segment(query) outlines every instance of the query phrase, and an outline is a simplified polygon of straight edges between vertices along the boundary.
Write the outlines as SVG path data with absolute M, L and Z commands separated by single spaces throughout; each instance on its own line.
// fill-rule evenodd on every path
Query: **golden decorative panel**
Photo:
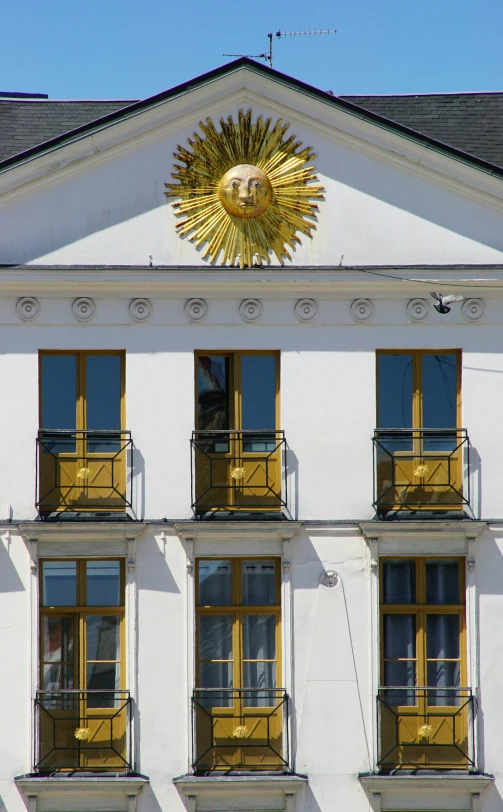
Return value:
M 166 196 L 180 198 L 172 204 L 180 220 L 175 227 L 179 235 L 188 239 L 203 251 L 202 258 L 244 268 L 270 261 L 270 250 L 281 263 L 284 258 L 292 259 L 289 250 L 301 243 L 298 233 L 311 237 L 316 227 L 315 219 L 318 207 L 315 201 L 323 198 L 324 189 L 318 182 L 314 167 L 307 165 L 315 156 L 310 147 L 304 147 L 293 135 L 285 138 L 289 125 L 278 119 L 274 125 L 260 115 L 253 124 L 251 111 L 240 110 L 236 123 L 231 116 L 220 120 L 220 131 L 209 118 L 199 124 L 203 135 L 196 132 L 188 141 L 189 149 L 178 145 L 172 175 L 175 182 L 166 184 Z

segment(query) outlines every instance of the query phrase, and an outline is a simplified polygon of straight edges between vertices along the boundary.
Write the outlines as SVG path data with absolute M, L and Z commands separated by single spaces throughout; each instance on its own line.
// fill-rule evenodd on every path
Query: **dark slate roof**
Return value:
M 503 168 L 503 92 L 478 93 L 465 93 L 387 96 L 345 96 L 341 98 L 410 128 L 443 143 L 457 148 L 469 154 L 483 159 Z
M 402 96 L 334 96 L 247 58 L 243 57 L 157 95 L 140 101 L 67 101 L 0 99 L 0 171 L 19 162 L 93 131 L 96 127 L 112 124 L 124 117 L 135 114 L 244 67 L 346 111 L 425 145 L 429 148 L 458 159 L 499 177 L 503 177 L 503 93 L 449 94 Z
M 117 111 L 133 103 L 124 100 L 110 101 L 74 101 L 26 100 L 0 97 L 0 161 L 17 154 L 104 116 Z

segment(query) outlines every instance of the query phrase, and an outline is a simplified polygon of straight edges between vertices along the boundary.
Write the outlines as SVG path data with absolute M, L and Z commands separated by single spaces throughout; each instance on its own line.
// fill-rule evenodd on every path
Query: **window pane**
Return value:
M 276 615 L 244 615 L 243 620 L 243 658 L 255 660 L 265 659 L 274 660 L 276 657 L 276 644 L 275 640 L 276 622 Z
M 276 429 L 276 356 L 260 355 L 255 356 L 243 355 L 241 361 L 242 417 L 242 429 L 247 430 Z M 248 452 L 266 453 L 273 451 L 277 445 L 275 436 L 264 434 L 250 436 L 246 434 L 243 438 L 243 451 Z
M 444 705 L 451 706 L 459 705 L 461 701 L 460 695 L 455 691 L 446 690 L 449 688 L 459 688 L 460 684 L 460 662 L 443 662 L 428 662 L 427 667 L 427 680 L 428 686 L 434 686 L 438 688 L 445 688 L 445 690 L 433 690 L 428 691 L 428 705 Z
M 232 662 L 216 662 L 214 663 L 201 663 L 200 670 L 200 685 L 197 687 L 212 688 L 233 688 L 232 677 Z M 219 702 L 217 704 L 222 705 L 221 699 L 221 695 L 218 695 Z
M 41 360 L 41 410 L 40 421 L 42 429 L 72 430 L 76 428 L 76 355 L 42 355 Z M 53 453 L 75 453 L 76 447 L 74 434 L 63 437 L 45 434 L 42 439 L 42 450 Z
M 415 602 L 415 560 L 394 559 L 384 561 L 382 570 L 383 576 L 383 602 L 387 604 L 411 604 Z
M 457 428 L 457 364 L 458 356 L 454 353 L 445 353 L 443 354 L 425 354 L 422 358 L 422 394 L 423 428 Z
M 86 564 L 86 593 L 88 606 L 116 606 L 120 605 L 120 561 L 88 561 Z
M 69 663 L 73 663 L 73 619 L 70 617 L 60 617 L 52 616 L 43 618 L 43 662 L 59 663 L 64 662 Z
M 95 691 L 99 689 L 114 691 L 120 689 L 120 663 L 87 663 L 87 689 Z M 87 695 L 87 704 L 88 708 L 96 708 L 115 707 L 120 705 L 120 696 L 113 693 L 98 693 Z
M 74 669 L 73 664 L 69 665 L 53 664 L 43 664 L 43 675 L 42 680 L 43 686 L 43 690 L 48 691 L 71 690 L 74 688 L 73 673 Z M 44 707 L 48 707 L 46 698 L 44 700 Z
M 76 591 L 77 587 L 76 568 L 76 561 L 43 561 L 43 606 L 76 606 Z
M 199 644 L 201 660 L 225 660 L 232 659 L 233 653 L 232 639 L 233 623 L 232 615 L 221 615 L 219 616 L 209 615 L 200 617 L 200 640 Z
M 459 604 L 459 562 L 456 560 L 446 560 L 432 560 L 426 562 L 426 604 Z
M 243 665 L 244 687 L 256 689 L 271 688 L 276 688 L 276 663 L 270 662 L 258 662 L 246 663 L 246 661 Z M 271 707 L 277 705 L 280 700 L 276 698 L 276 691 L 253 690 L 249 692 L 244 692 L 244 704 L 248 707 Z
M 86 360 L 86 430 L 121 430 L 121 358 L 117 355 L 87 355 Z M 120 439 L 101 437 L 101 439 L 88 438 L 88 449 L 90 453 L 108 452 L 117 453 L 121 446 Z
M 388 662 L 384 664 L 384 682 L 386 686 L 410 686 L 412 687 L 416 685 L 416 667 L 415 662 Z M 387 705 L 394 706 L 406 705 L 409 706 L 416 704 L 416 692 L 408 688 L 403 690 L 384 691 L 384 701 Z
M 212 429 L 221 430 L 230 428 L 229 399 L 229 356 L 197 356 L 198 395 L 198 430 Z
M 412 377 L 412 354 L 380 354 L 377 356 L 378 422 L 378 428 L 412 428 L 412 394 L 413 390 Z
M 244 355 L 241 360 L 242 414 L 242 428 L 245 430 L 276 429 L 276 357 L 271 355 Z
M 87 660 L 120 660 L 120 619 L 116 616 L 100 616 L 87 616 L 86 620 L 87 642 Z
M 457 615 L 428 614 L 426 619 L 427 653 L 427 659 L 455 659 L 459 658 L 459 618 Z
M 232 604 L 232 562 L 223 560 L 205 560 L 199 562 L 199 605 L 208 606 L 226 606 Z
M 200 682 L 198 687 L 205 688 L 215 688 L 230 689 L 233 687 L 232 674 L 233 663 L 225 662 L 219 662 L 215 663 L 201 663 L 200 668 Z M 201 706 L 206 708 L 217 707 L 232 707 L 234 700 L 232 692 L 223 690 L 221 692 L 215 691 L 202 692 L 197 694 L 197 700 Z
M 388 614 L 383 616 L 384 642 L 384 657 L 387 659 L 413 659 L 416 655 L 416 638 L 415 615 Z
M 244 560 L 242 563 L 242 581 L 243 605 L 275 605 L 276 601 L 276 592 L 275 561 Z
M 41 428 L 48 429 L 76 429 L 76 355 L 43 355 L 41 359 L 42 381 L 42 399 Z

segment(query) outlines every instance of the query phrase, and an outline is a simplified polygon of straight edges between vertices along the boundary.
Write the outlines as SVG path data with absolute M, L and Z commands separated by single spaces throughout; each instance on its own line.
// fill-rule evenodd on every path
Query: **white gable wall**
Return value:
M 296 265 L 337 265 L 342 253 L 344 264 L 425 264 L 481 262 L 496 263 L 503 259 L 500 201 L 452 179 L 447 172 L 459 169 L 456 161 L 443 158 L 447 175 L 418 166 L 419 157 L 409 160 L 397 154 L 394 147 L 386 152 L 341 127 L 354 125 L 352 116 L 338 112 L 338 128 L 320 127 L 315 117 L 325 112 L 324 105 L 311 101 L 311 118 L 301 118 L 284 104 L 265 103 L 263 97 L 248 97 L 244 100 L 221 102 L 212 111 L 213 120 L 232 114 L 235 121 L 238 110 L 252 107 L 254 114 L 292 121 L 290 132 L 316 152 L 315 166 L 326 191 L 326 199 L 320 202 L 319 222 L 313 241 L 304 236 L 293 257 Z M 203 253 L 175 234 L 176 218 L 164 194 L 164 183 L 171 180 L 173 151 L 198 129 L 201 111 L 183 120 L 183 126 L 170 119 L 170 102 L 166 103 L 164 121 L 155 128 L 60 169 L 58 159 L 65 165 L 75 144 L 56 151 L 44 177 L 0 195 L 3 238 L 0 249 L 0 263 L 148 265 L 148 255 L 152 253 L 156 265 L 201 265 Z M 484 185 L 489 176 L 470 169 L 474 176 Z

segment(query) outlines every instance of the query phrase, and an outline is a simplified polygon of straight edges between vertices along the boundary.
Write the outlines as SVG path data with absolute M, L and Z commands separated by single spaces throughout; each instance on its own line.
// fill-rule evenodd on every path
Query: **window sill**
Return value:
M 244 775 L 215 775 L 201 776 L 185 775 L 172 779 L 175 786 L 186 795 L 195 795 L 204 790 L 217 790 L 223 787 L 246 791 L 253 790 L 277 790 L 282 791 L 286 794 L 293 794 L 306 786 L 308 782 L 307 776 L 294 774 L 263 775 L 259 773 Z
M 42 775 L 32 774 L 17 776 L 14 780 L 18 790 L 28 798 L 28 812 L 36 812 L 38 799 L 48 795 L 53 799 L 55 794 L 64 793 L 65 802 L 71 805 L 64 808 L 70 808 L 76 812 L 88 812 L 95 809 L 100 810 L 104 809 L 103 798 L 116 797 L 113 808 L 120 808 L 128 812 L 135 812 L 136 804 L 136 797 L 145 785 L 149 784 L 149 778 L 139 774 L 96 774 L 85 775 L 81 773 L 69 773 L 54 775 Z
M 481 793 L 491 784 L 495 781 L 494 776 L 487 774 L 447 771 L 436 775 L 426 771 L 422 774 L 417 772 L 415 774 L 397 775 L 359 774 L 359 782 L 364 785 L 368 792 L 375 794 L 392 791 L 435 789 L 439 791 L 458 790 L 465 790 L 471 793 Z

